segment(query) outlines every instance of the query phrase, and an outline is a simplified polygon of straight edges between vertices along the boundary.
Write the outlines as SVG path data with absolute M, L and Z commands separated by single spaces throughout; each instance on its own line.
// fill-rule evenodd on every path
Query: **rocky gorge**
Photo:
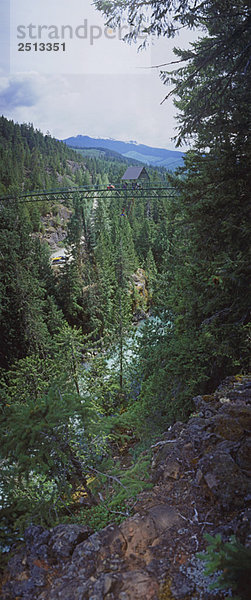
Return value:
M 187 423 L 175 422 L 152 446 L 151 479 L 154 487 L 139 494 L 133 509 L 134 514 L 118 525 L 112 523 L 103 529 L 95 532 L 87 525 L 75 524 L 62 524 L 48 530 L 33 524 L 25 532 L 24 543 L 14 548 L 3 578 L 0 599 L 6 600 L 142 600 L 221 600 L 229 595 L 230 591 L 210 590 L 212 578 L 204 574 L 204 561 L 197 555 L 206 548 L 205 533 L 215 536 L 220 533 L 223 542 L 228 540 L 232 534 L 247 548 L 251 547 L 250 508 L 251 492 L 250 486 L 251 412 L 251 377 L 240 375 L 227 378 L 213 394 L 194 397 L 194 411 Z M 248 586 L 251 581 L 242 581 L 241 598 L 248 598 Z

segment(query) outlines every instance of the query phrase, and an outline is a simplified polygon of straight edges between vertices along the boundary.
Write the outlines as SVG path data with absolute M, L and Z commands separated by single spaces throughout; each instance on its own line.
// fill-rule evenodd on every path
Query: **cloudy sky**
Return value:
M 139 53 L 135 44 L 129 46 L 121 40 L 127 29 L 113 31 L 106 27 L 102 15 L 93 8 L 91 0 L 0 0 L 0 113 L 18 122 L 31 122 L 44 133 L 49 130 L 52 135 L 60 139 L 79 134 L 85 134 L 96 137 L 109 137 L 126 140 L 132 140 L 154 146 L 174 148 L 173 137 L 175 133 L 175 111 L 171 99 L 160 105 L 168 90 L 159 79 L 158 72 L 153 66 L 173 59 L 172 46 L 186 47 L 196 37 L 194 32 L 185 32 L 174 40 L 156 40 L 144 51 Z

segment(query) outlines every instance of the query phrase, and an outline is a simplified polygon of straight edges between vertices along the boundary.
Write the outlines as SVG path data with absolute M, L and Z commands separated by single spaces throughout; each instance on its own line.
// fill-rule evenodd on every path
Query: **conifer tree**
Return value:
M 1 475 L 2 504 L 1 511 L 2 515 L 10 521 L 14 512 L 16 518 L 21 516 L 21 522 L 28 518 L 33 521 L 38 520 L 48 525 L 61 509 L 71 502 L 71 495 L 77 487 L 90 501 L 95 501 L 87 487 L 88 464 L 92 464 L 94 456 L 104 450 L 94 441 L 98 431 L 98 416 L 89 402 L 82 400 L 78 394 L 62 392 L 59 384 L 50 388 L 47 394 L 37 397 L 36 402 L 28 397 L 25 402 L 15 401 L 11 402 L 7 400 L 0 412 L 1 444 L 1 458 L 6 466 Z
M 12 205 L 5 205 L 0 212 L 0 224 L 1 234 L 0 239 L 1 261 L 1 304 L 0 308 L 1 354 L 1 366 L 8 366 L 13 359 L 21 357 L 30 352 L 36 352 L 41 355 L 45 355 L 48 338 L 48 331 L 43 315 L 45 296 L 45 286 L 39 279 L 37 272 L 35 245 L 30 235 L 30 230 L 23 207 L 16 203 Z
M 130 330 L 131 318 L 132 313 L 131 308 L 131 297 L 129 293 L 129 288 L 130 276 L 136 268 L 137 264 L 137 260 L 134 247 L 131 228 L 128 219 L 121 214 L 119 218 L 115 216 L 113 228 L 115 265 L 115 270 L 117 285 L 114 302 L 114 310 L 113 314 L 114 328 L 114 332 L 118 338 L 119 350 L 119 380 L 121 397 L 123 397 L 124 389 L 123 375 L 124 367 L 124 355 L 126 347 L 126 338 Z
M 174 35 L 177 24 L 189 26 L 202 25 L 205 34 L 186 51 L 176 50 L 178 70 L 161 74 L 164 83 L 171 83 L 176 97 L 176 105 L 180 111 L 177 143 L 192 141 L 194 147 L 185 157 L 185 166 L 177 177 L 169 178 L 177 190 L 177 197 L 169 205 L 168 214 L 151 249 L 157 264 L 161 269 L 158 297 L 160 315 L 165 310 L 165 325 L 151 330 L 143 340 L 142 351 L 142 362 L 144 369 L 143 401 L 151 413 L 154 397 L 157 412 L 163 416 L 186 415 L 190 408 L 192 395 L 198 392 L 212 390 L 224 376 L 247 366 L 247 328 L 249 310 L 247 302 L 248 268 L 247 254 L 248 238 L 248 195 L 249 179 L 247 166 L 250 161 L 249 119 L 250 89 L 250 64 L 249 49 L 250 14 L 246 0 L 201 2 L 159 2 L 123 3 L 119 1 L 113 3 L 97 1 L 95 5 L 106 14 L 110 23 L 119 22 L 126 8 L 132 26 L 130 39 L 143 27 L 146 33 Z M 143 10 L 147 5 L 151 13 L 150 25 L 146 23 Z
M 100 313 L 102 314 L 103 328 L 103 335 L 106 335 L 112 327 L 113 319 L 114 303 L 115 293 L 117 288 L 117 284 L 115 272 L 114 249 L 109 231 L 104 230 L 101 234 L 96 248 L 95 255 L 98 272 L 98 281 L 100 300 Z

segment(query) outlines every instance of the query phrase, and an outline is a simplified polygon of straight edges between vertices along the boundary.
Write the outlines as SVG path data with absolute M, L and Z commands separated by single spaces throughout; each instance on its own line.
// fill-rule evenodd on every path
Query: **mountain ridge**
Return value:
M 183 159 L 184 153 L 176 150 L 169 150 L 162 148 L 148 146 L 144 144 L 140 144 L 134 141 L 127 142 L 119 140 L 115 140 L 110 138 L 93 138 L 89 136 L 80 134 L 62 140 L 67 146 L 77 148 L 85 148 L 108 149 L 117 152 L 125 158 L 133 159 L 148 165 L 165 168 L 172 171 L 183 165 Z

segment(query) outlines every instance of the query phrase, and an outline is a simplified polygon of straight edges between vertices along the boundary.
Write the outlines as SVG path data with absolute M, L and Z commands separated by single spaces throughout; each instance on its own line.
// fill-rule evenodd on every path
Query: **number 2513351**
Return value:
M 52 43 L 48 42 L 46 43 L 42 42 L 38 43 L 37 42 L 33 43 L 28 42 L 24 43 L 19 42 L 21 43 L 18 43 L 18 51 L 23 52 L 35 51 L 44 52 L 51 52 L 66 51 L 66 46 L 65 42 L 63 43 L 58 43 L 56 42 Z

